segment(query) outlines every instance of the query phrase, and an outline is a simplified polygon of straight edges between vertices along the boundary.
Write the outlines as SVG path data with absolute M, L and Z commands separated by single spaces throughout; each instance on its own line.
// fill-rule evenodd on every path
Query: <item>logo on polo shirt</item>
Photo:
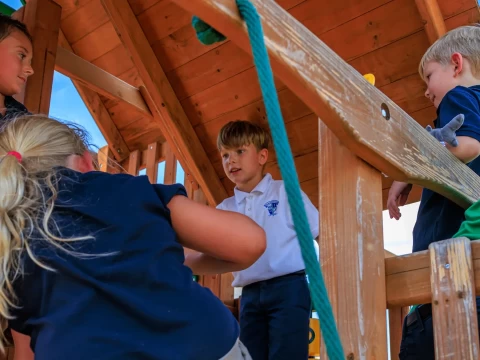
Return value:
M 271 200 L 264 204 L 264 207 L 267 208 L 268 212 L 269 212 L 269 216 L 274 216 L 278 214 L 276 213 L 279 202 L 278 200 Z

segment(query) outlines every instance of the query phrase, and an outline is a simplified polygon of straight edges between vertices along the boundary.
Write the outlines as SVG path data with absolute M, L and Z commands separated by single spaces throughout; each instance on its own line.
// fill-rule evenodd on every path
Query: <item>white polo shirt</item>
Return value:
M 305 267 L 290 211 L 288 200 L 283 181 L 273 180 L 270 174 L 266 174 L 259 184 L 249 193 L 240 191 L 235 188 L 235 195 L 224 200 L 217 208 L 241 213 L 249 217 L 265 230 L 267 237 L 267 246 L 263 255 L 251 266 L 244 270 L 233 273 L 234 279 L 232 286 L 237 287 L 242 287 L 255 282 L 269 279 L 305 269 Z M 301 191 L 313 239 L 319 236 L 319 213 L 306 195 Z M 315 249 L 318 257 L 318 245 L 314 240 Z

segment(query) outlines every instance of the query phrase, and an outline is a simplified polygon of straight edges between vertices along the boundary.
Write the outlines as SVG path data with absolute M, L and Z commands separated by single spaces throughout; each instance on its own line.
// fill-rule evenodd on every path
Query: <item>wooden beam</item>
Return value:
M 385 278 L 384 271 L 385 256 L 383 247 L 382 224 L 381 173 L 354 155 L 345 147 L 341 145 L 339 141 L 324 124 L 319 123 L 319 175 L 318 180 L 320 197 L 319 202 L 320 224 L 320 261 L 339 332 L 347 359 L 387 359 Z M 327 359 L 326 346 L 321 346 L 321 359 Z
M 165 160 L 165 168 L 164 179 L 163 183 L 167 185 L 168 184 L 173 184 L 177 182 L 176 180 L 176 176 L 177 162 L 175 155 L 170 145 L 167 143 L 166 149 Z
M 432 44 L 447 31 L 445 23 L 439 6 L 437 0 L 415 0 L 418 9 L 421 17 L 425 24 L 425 29 L 429 40 Z
M 389 258 L 385 258 L 386 290 L 387 308 L 417 304 L 432 303 L 432 295 L 430 279 L 430 262 L 429 253 L 427 250 L 406 255 Z M 476 293 L 480 295 L 480 241 L 472 241 L 471 244 Z
M 286 12 L 273 0 L 251 0 L 261 17 L 265 40 L 276 76 L 310 107 L 346 146 L 354 153 L 376 168 L 394 179 L 426 187 L 465 207 L 480 199 L 480 177 L 459 160 L 398 106 L 379 90 L 373 86 L 351 66 L 345 62 L 304 26 Z M 250 52 L 251 47 L 245 25 L 233 0 L 173 0 L 179 5 L 191 13 L 200 17 L 242 48 Z
M 164 135 L 184 169 L 191 172 L 202 188 L 209 203 L 215 205 L 227 198 L 227 193 L 195 132 L 153 51 L 127 0 L 102 0 L 103 4 L 113 23 L 124 45 L 130 54 L 139 74 L 145 85 L 145 90 L 141 90 L 146 100 L 161 128 Z
M 128 169 L 128 173 L 134 176 L 137 176 L 139 171 L 141 154 L 139 150 L 134 150 L 136 151 L 131 152 L 129 158 Z
M 149 179 L 152 184 L 156 184 L 157 183 L 158 171 L 158 156 L 159 148 L 158 143 L 154 142 L 156 143 L 149 144 L 147 151 L 146 164 L 146 172 Z
M 58 38 L 61 16 L 61 8 L 54 0 L 30 0 L 24 8 L 22 21 L 26 24 L 28 30 L 33 38 L 33 52 L 32 67 L 35 73 L 28 78 L 23 94 L 16 98 L 23 103 L 30 112 L 37 113 L 48 114 L 49 112 L 53 80 Z
M 431 243 L 429 247 L 431 266 L 432 302 L 432 310 L 435 350 L 435 358 L 441 360 L 452 359 L 452 353 L 455 359 L 475 360 L 479 358 L 480 353 L 476 299 L 475 295 L 471 248 L 470 241 L 465 237 Z
M 100 171 L 111 173 L 115 173 L 119 172 L 115 169 L 114 165 L 111 160 L 112 158 L 112 153 L 107 145 L 103 147 L 98 150 L 98 162 Z
M 109 98 L 119 100 L 129 105 L 134 109 L 146 116 L 152 116 L 150 111 L 138 89 L 98 67 L 78 56 L 72 52 L 60 47 L 57 54 L 57 60 L 54 68 L 59 72 L 73 79 L 92 90 Z
M 130 152 L 128 146 L 117 128 L 103 102 L 98 94 L 84 86 L 78 81 L 74 79 L 71 79 L 73 84 L 86 106 L 108 144 L 114 157 L 117 161 L 121 161 L 128 157 Z M 68 41 L 60 29 L 58 43 L 60 51 L 61 53 L 62 48 L 69 51 L 73 51 Z
M 408 313 L 410 307 L 396 307 L 388 309 L 389 332 L 390 352 L 390 358 L 393 360 L 399 360 L 399 355 L 402 337 L 403 328 L 403 324 L 404 320 Z

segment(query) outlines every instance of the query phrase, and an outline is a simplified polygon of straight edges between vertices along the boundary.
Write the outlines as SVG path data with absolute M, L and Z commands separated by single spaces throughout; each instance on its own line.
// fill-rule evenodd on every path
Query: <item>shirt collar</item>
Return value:
M 238 190 L 235 186 L 234 190 L 235 198 L 237 204 L 241 203 L 247 196 L 251 193 L 258 193 L 262 194 L 265 193 L 268 188 L 270 184 L 273 180 L 271 175 L 268 172 L 263 178 L 251 192 L 249 193 Z

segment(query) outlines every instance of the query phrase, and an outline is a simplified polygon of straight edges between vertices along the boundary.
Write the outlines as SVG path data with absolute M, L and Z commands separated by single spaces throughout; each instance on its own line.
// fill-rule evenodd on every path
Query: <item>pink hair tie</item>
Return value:
M 22 155 L 18 152 L 14 151 L 10 151 L 6 154 L 9 155 L 16 157 L 19 162 L 23 161 L 22 160 Z

